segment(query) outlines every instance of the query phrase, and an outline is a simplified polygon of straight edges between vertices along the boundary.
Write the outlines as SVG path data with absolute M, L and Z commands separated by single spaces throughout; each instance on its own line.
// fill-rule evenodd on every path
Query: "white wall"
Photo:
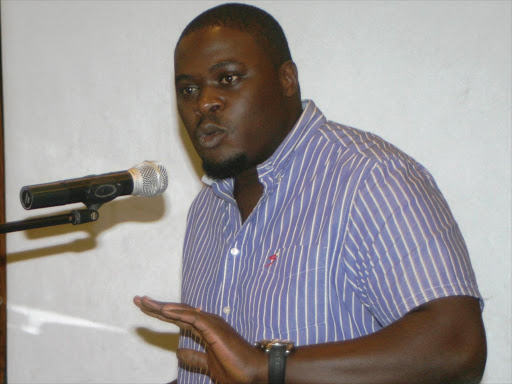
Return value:
M 181 246 L 187 207 L 200 187 L 198 171 L 191 163 L 174 105 L 172 51 L 179 33 L 191 18 L 217 2 L 154 1 L 2 1 L 2 22 L 5 113 L 7 221 L 68 211 L 64 208 L 25 212 L 18 201 L 19 188 L 26 185 L 125 169 L 145 159 L 161 160 L 171 172 L 170 188 L 163 197 L 150 199 L 122 198 L 101 207 L 99 222 L 76 227 L 66 226 L 8 234 L 8 374 L 10 383 L 151 383 L 171 381 L 176 374 L 176 328 L 143 316 L 130 302 L 137 293 L 173 301 L 179 298 Z M 486 306 L 484 316 L 488 337 L 489 357 L 484 383 L 511 383 L 511 108 L 511 2 L 259 2 L 283 24 L 299 69 L 303 97 L 315 99 L 328 118 L 377 133 L 402 148 L 430 169 L 448 200 L 466 239 Z

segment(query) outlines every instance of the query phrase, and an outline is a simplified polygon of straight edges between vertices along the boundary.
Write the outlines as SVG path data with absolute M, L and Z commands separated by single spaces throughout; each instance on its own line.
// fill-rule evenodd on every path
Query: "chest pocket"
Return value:
M 304 331 L 307 327 L 313 327 L 325 322 L 324 318 L 327 284 L 325 247 L 315 246 L 299 246 L 266 252 L 264 261 L 260 266 L 256 276 L 257 285 L 250 311 L 253 324 L 259 337 L 266 338 L 292 338 L 295 333 Z

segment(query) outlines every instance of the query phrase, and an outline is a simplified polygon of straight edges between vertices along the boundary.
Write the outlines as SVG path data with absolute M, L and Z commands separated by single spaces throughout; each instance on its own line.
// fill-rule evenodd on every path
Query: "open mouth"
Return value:
M 226 134 L 226 130 L 212 124 L 208 124 L 204 126 L 199 128 L 196 134 L 197 139 L 200 146 L 204 148 L 210 149 L 218 146 Z

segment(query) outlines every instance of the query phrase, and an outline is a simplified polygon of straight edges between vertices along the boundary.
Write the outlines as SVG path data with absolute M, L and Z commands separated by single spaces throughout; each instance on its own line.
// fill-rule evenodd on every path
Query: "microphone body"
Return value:
M 87 205 L 100 204 L 110 201 L 119 196 L 130 195 L 155 196 L 164 192 L 167 187 L 168 181 L 167 172 L 161 163 L 154 161 L 145 161 L 128 170 L 84 177 L 48 183 L 22 187 L 20 191 L 20 198 L 22 206 L 28 210 L 32 209 L 50 207 L 82 202 Z

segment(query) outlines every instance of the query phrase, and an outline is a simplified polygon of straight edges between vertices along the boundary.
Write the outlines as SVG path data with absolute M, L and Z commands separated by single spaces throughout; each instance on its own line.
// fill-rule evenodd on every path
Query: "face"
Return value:
M 245 170 L 256 166 L 270 157 L 289 131 L 284 95 L 278 68 L 274 66 L 269 57 L 248 32 L 222 27 L 212 27 L 191 33 L 182 39 L 175 52 L 175 78 L 178 109 L 181 118 L 209 176 L 216 178 L 233 177 Z

